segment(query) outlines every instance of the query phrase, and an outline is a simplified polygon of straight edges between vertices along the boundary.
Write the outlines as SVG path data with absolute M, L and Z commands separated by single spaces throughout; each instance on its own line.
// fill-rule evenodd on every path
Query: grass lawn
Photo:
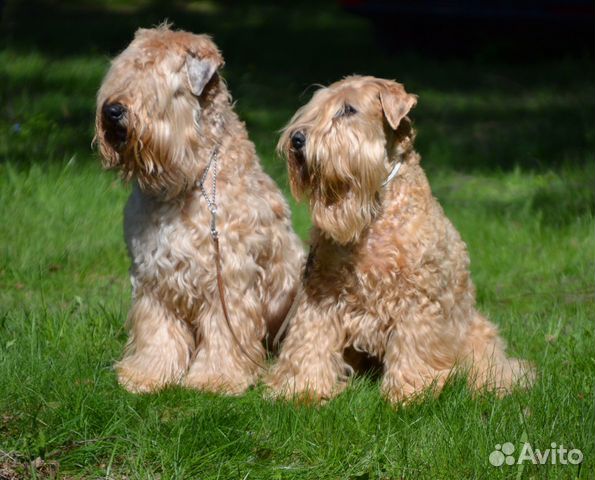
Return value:
M 558 479 L 595 477 L 594 385 L 595 381 L 593 257 L 594 248 L 595 108 L 593 59 L 574 55 L 509 61 L 497 51 L 464 59 L 405 51 L 389 56 L 376 45 L 367 22 L 314 2 L 306 15 L 297 8 L 254 6 L 241 12 L 222 10 L 210 2 L 189 3 L 188 10 L 106 0 L 95 10 L 68 6 L 26 15 L 16 2 L 8 2 L 0 50 L 0 367 L 0 478 L 216 479 Z M 122 233 L 122 208 L 129 191 L 112 173 L 101 171 L 96 153 L 91 150 L 95 92 L 107 67 L 109 56 L 127 44 L 137 24 L 147 26 L 166 16 L 194 32 L 212 32 L 227 58 L 226 78 L 266 168 L 288 194 L 285 166 L 273 153 L 278 131 L 298 106 L 309 98 L 312 83 L 327 83 L 353 71 L 398 79 L 420 98 L 413 115 L 418 133 L 418 147 L 435 193 L 468 244 L 480 309 L 498 324 L 512 354 L 532 360 L 540 371 L 535 388 L 501 399 L 490 396 L 471 397 L 462 380 L 452 381 L 441 395 L 400 409 L 383 402 L 376 378 L 356 378 L 344 394 L 321 408 L 266 401 L 261 386 L 236 399 L 172 388 L 155 395 L 132 396 L 118 386 L 111 365 L 121 354 L 126 337 L 123 326 L 130 300 L 128 265 Z M 493 467 L 487 459 L 498 443 L 512 442 L 518 454 L 524 441 L 543 451 L 554 443 L 583 451 L 581 465 L 533 464 Z M 294 227 L 305 240 L 310 225 L 306 209 L 292 204 Z

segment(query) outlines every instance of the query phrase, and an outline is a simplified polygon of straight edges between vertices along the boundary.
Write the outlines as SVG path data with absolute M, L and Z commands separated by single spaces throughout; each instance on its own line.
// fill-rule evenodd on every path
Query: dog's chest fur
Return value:
M 192 222 L 204 228 L 195 228 L 184 219 L 182 201 L 160 202 L 149 196 L 143 194 L 136 185 L 126 205 L 124 223 L 125 238 L 131 262 L 131 278 L 134 294 L 140 289 L 149 289 L 159 292 L 159 297 L 180 313 L 187 313 L 193 309 L 203 290 L 203 282 L 213 279 L 215 266 L 211 240 L 209 234 L 210 214 L 206 208 L 193 208 Z M 197 195 L 195 202 L 200 200 Z
M 191 320 L 202 305 L 217 301 L 216 259 L 214 245 L 210 234 L 211 216 L 205 200 L 197 188 L 184 198 L 168 202 L 160 202 L 144 193 L 135 185 L 125 209 L 124 228 L 127 247 L 132 262 L 131 279 L 134 295 L 140 288 L 150 291 L 171 308 L 182 318 Z M 258 167 L 243 179 L 237 179 L 232 182 L 221 175 L 217 193 L 218 215 L 217 227 L 219 234 L 223 271 L 237 270 L 234 280 L 242 284 L 240 288 L 258 288 L 266 273 L 262 265 L 271 249 L 272 236 L 267 232 L 282 219 L 289 225 L 287 208 L 279 193 L 272 189 L 273 183 Z
M 406 168 L 401 178 L 397 178 L 386 195 L 382 211 L 356 244 L 343 246 L 323 237 L 319 232 L 313 236 L 313 248 L 309 267 L 306 271 L 306 287 L 309 292 L 322 298 L 330 296 L 342 309 L 343 313 L 341 317 L 348 335 L 348 344 L 377 356 L 382 356 L 388 329 L 398 328 L 401 308 L 411 308 L 411 299 L 415 297 L 427 299 L 450 309 L 453 299 L 444 297 L 445 286 L 457 281 L 467 282 L 467 263 L 453 264 L 452 268 L 443 267 L 450 262 L 457 263 L 457 258 L 467 258 L 464 244 L 432 195 L 425 175 L 418 165 Z

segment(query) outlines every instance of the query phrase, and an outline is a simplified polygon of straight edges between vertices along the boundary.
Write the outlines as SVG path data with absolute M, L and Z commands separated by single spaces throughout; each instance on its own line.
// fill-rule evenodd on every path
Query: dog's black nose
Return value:
M 119 122 L 123 117 L 126 111 L 126 109 L 122 104 L 116 103 L 109 104 L 105 103 L 102 109 L 102 112 L 105 119 L 113 123 Z
M 296 150 L 301 150 L 305 144 L 306 142 L 306 138 L 302 132 L 298 131 L 292 135 L 291 140 L 292 147 Z

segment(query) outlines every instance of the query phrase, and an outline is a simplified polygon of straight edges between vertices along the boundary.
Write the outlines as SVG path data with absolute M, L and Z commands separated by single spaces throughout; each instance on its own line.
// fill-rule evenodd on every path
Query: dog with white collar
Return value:
M 418 155 L 413 148 L 414 134 L 409 114 L 418 100 L 396 82 L 370 77 L 352 76 L 317 91 L 309 103 L 299 109 L 286 127 L 279 142 L 279 150 L 286 157 L 293 196 L 308 201 L 313 224 L 310 252 L 297 301 L 277 363 L 266 381 L 277 396 L 323 400 L 333 397 L 345 386 L 352 369 L 346 359 L 346 350 L 373 356 L 383 364 L 382 391 L 391 402 L 406 402 L 428 389 L 438 392 L 451 374 L 457 370 L 466 371 L 470 387 L 506 393 L 517 385 L 526 386 L 532 382 L 533 369 L 526 361 L 508 358 L 497 328 L 477 311 L 466 245 L 433 196 Z

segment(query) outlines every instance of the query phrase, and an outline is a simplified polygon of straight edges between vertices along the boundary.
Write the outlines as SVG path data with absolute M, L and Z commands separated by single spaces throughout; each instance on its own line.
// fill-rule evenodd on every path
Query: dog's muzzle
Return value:
M 302 132 L 299 131 L 294 133 L 291 137 L 291 144 L 293 148 L 297 151 L 301 151 L 305 145 L 306 141 L 306 137 L 305 136 Z
M 106 139 L 114 148 L 119 149 L 126 143 L 128 133 L 127 128 L 127 110 L 125 106 L 119 103 L 106 103 L 102 106 L 102 120 L 106 135 Z
M 306 163 L 304 153 L 304 147 L 306 143 L 306 138 L 303 132 L 299 131 L 293 133 L 290 139 L 291 144 L 293 152 L 293 156 L 295 160 L 300 168 L 306 168 Z
M 289 157 L 290 161 L 296 166 L 299 173 L 299 181 L 304 185 L 308 183 L 309 173 L 305 155 L 306 135 L 301 131 L 297 131 L 291 135 L 290 139 L 291 147 Z

